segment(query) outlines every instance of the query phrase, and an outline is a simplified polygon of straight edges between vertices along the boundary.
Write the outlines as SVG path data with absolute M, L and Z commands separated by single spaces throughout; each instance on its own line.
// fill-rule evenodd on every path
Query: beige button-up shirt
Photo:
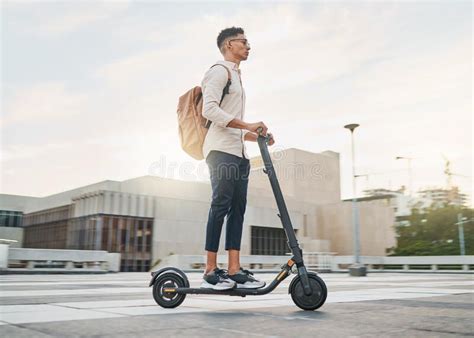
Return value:
M 235 156 L 249 158 L 245 148 L 244 137 L 248 131 L 225 126 L 235 118 L 244 119 L 245 103 L 245 92 L 241 82 L 240 70 L 237 64 L 232 62 L 223 60 L 215 62 L 221 64 L 227 67 L 231 74 L 231 85 L 228 92 L 225 96 L 220 107 L 219 105 L 228 77 L 226 69 L 221 66 L 215 66 L 211 68 L 206 72 L 201 84 L 203 95 L 203 104 L 202 115 L 212 122 L 205 139 L 203 146 L 203 152 L 205 159 L 211 150 L 216 150 L 235 155 Z

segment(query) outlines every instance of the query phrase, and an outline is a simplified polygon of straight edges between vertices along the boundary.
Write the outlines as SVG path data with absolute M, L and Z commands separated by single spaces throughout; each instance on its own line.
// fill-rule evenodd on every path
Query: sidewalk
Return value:
M 9 275 L 0 277 L 0 335 L 5 337 L 98 336 L 142 337 L 149 336 L 237 336 L 241 337 L 264 336 L 284 337 L 307 336 L 335 337 L 350 336 L 451 336 L 472 334 L 474 330 L 472 320 L 474 280 L 472 275 L 384 274 L 372 274 L 367 277 L 350 277 L 345 274 L 321 274 L 329 288 L 328 301 L 320 310 L 313 312 L 302 311 L 295 306 L 286 291 L 291 277 L 269 295 L 243 298 L 213 295 L 200 296 L 188 295 L 183 304 L 175 309 L 163 309 L 156 305 L 148 288 L 149 274 L 139 273 L 121 273 L 117 274 L 88 276 L 84 275 L 53 275 L 29 276 Z M 191 285 L 198 285 L 201 274 L 192 273 L 190 277 Z M 271 280 L 274 275 L 261 273 L 260 278 Z

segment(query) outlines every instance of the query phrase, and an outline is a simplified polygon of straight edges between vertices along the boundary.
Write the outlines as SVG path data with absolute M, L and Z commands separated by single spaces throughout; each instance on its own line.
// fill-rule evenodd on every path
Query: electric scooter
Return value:
M 158 305 L 164 308 L 174 308 L 178 306 L 184 301 L 187 294 L 209 294 L 235 296 L 242 296 L 240 297 L 263 295 L 271 292 L 286 278 L 292 273 L 298 274 L 290 283 L 288 291 L 296 305 L 303 310 L 315 310 L 319 308 L 325 303 L 327 296 L 327 288 L 324 282 L 316 273 L 307 271 L 303 261 L 303 253 L 298 243 L 279 184 L 268 149 L 269 136 L 263 136 L 259 127 L 259 135 L 257 140 L 265 167 L 264 171 L 268 176 L 277 204 L 281 221 L 288 240 L 288 244 L 293 256 L 286 263 L 281 266 L 281 270 L 272 282 L 263 288 L 253 289 L 236 288 L 228 290 L 217 290 L 201 288 L 191 288 L 186 274 L 178 268 L 167 267 L 151 273 L 152 277 L 149 286 L 153 286 L 153 296 Z

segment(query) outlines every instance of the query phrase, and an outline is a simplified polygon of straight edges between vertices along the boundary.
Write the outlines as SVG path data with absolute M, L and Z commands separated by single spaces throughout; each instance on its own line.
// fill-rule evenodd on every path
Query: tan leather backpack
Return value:
M 182 149 L 196 160 L 200 160 L 204 159 L 203 150 L 203 144 L 209 128 L 212 122 L 202 116 L 202 109 L 203 105 L 202 94 L 202 89 L 200 86 L 196 86 L 188 91 L 180 97 L 177 109 L 177 116 L 178 120 L 180 141 Z M 211 68 L 217 65 L 223 66 L 227 70 L 228 76 L 228 80 L 226 85 L 223 89 L 223 93 L 219 105 L 219 107 L 228 91 L 231 84 L 231 74 L 228 68 L 221 64 L 214 64 Z

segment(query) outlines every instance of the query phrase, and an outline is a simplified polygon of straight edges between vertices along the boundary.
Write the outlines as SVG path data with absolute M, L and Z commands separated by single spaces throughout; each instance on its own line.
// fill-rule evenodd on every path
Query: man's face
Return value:
M 249 56 L 250 46 L 245 35 L 246 34 L 238 34 L 237 36 L 230 38 L 227 42 L 228 45 L 230 45 L 229 51 L 237 58 L 240 60 L 247 60 L 248 56 Z

